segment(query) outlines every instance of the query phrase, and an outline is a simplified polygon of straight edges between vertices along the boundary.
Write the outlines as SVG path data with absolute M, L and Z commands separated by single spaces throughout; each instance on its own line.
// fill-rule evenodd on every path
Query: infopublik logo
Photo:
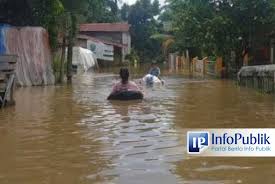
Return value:
M 187 153 L 192 155 L 213 156 L 260 156 L 271 156 L 275 157 L 275 150 L 272 145 L 272 142 L 275 142 L 275 128 L 273 129 L 211 129 L 199 130 L 187 131 Z
M 203 152 L 209 145 L 209 132 L 197 131 L 189 131 L 187 134 L 187 140 L 188 154 L 199 154 Z

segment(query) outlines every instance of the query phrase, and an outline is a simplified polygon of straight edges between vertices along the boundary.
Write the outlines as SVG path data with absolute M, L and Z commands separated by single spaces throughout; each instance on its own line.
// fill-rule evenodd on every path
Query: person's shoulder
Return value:
M 137 86 L 137 84 L 133 81 L 129 81 L 129 84 L 132 85 Z
M 116 83 L 115 81 L 114 86 L 120 86 L 121 84 L 121 82 L 119 81 L 117 82 Z

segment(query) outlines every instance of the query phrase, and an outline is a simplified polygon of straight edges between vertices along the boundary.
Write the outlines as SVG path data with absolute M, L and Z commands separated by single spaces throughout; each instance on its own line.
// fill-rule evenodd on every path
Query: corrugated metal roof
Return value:
M 130 27 L 131 26 L 127 23 L 89 23 L 85 24 L 81 24 L 80 27 L 80 31 L 83 32 L 95 32 L 99 31 L 106 32 L 128 32 Z

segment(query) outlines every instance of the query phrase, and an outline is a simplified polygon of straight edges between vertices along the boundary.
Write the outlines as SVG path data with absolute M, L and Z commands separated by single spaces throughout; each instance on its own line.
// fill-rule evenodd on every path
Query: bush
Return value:
M 130 54 L 127 54 L 125 57 L 125 59 L 129 61 L 131 63 L 138 62 L 139 64 L 140 60 L 140 59 L 137 53 L 134 49 L 132 49 Z

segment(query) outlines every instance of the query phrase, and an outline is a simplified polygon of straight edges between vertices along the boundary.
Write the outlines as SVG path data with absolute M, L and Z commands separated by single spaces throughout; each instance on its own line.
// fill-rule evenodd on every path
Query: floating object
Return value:
M 154 85 L 160 86 L 164 84 L 164 81 L 159 79 L 159 78 L 153 75 L 149 74 L 148 74 L 144 76 L 142 80 L 145 84 L 147 86 L 151 87 L 156 86 Z
M 124 101 L 133 100 L 138 100 L 143 99 L 143 93 L 139 91 L 120 91 L 122 92 L 111 93 L 107 99 L 108 100 L 120 100 Z

